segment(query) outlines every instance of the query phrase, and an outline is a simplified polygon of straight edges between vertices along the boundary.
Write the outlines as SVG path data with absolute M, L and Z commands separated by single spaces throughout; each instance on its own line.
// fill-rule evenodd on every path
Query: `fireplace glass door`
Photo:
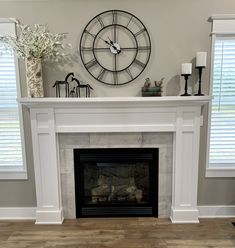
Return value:
M 121 148 L 115 149 L 74 149 L 75 168 L 76 202 L 77 217 L 90 216 L 157 216 L 158 162 L 158 149 L 146 148 L 139 148 L 127 149 Z

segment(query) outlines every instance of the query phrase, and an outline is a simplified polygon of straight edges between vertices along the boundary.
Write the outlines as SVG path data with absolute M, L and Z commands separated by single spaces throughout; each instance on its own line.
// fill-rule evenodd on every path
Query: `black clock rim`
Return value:
M 131 13 L 130 12 L 118 9 L 111 9 L 102 12 L 93 17 L 87 24 L 83 30 L 80 41 L 79 50 L 80 48 L 80 56 L 83 64 L 86 69 L 91 76 L 97 81 L 106 85 L 113 86 L 119 86 L 127 84 L 133 81 L 140 76 L 140 74 L 144 71 L 147 66 L 151 56 L 151 41 L 149 33 L 145 25 L 144 24 L 138 17 Z M 90 24 L 94 20 L 99 16 L 103 15 L 109 12 L 115 12 L 113 11 L 124 13 L 134 17 L 138 21 L 139 21 L 146 31 L 149 43 L 149 54 L 144 66 L 142 70 L 134 77 L 128 81 L 127 81 L 123 83 L 113 84 L 115 83 L 107 83 L 98 79 L 87 69 L 84 62 L 82 58 L 82 51 L 81 47 L 82 47 L 81 41 L 82 43 L 82 38 L 85 32 L 85 31 Z M 130 64 L 125 70 L 129 68 L 132 64 Z M 107 70 L 108 69 L 104 68 L 99 64 L 103 69 Z M 113 73 L 117 73 L 116 71 L 112 71 Z

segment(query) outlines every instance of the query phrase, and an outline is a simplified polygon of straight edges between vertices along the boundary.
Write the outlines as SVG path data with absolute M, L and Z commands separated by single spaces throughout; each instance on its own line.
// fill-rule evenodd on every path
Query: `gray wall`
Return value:
M 78 77 L 83 81 L 91 83 L 95 90 L 94 96 L 136 96 L 140 95 L 140 89 L 146 77 L 156 80 L 165 77 L 164 90 L 164 95 L 178 95 L 182 88 L 183 80 L 179 77 L 181 63 L 191 61 L 195 64 L 195 55 L 197 51 L 207 51 L 210 56 L 210 32 L 211 24 L 207 21 L 209 16 L 213 14 L 233 14 L 235 9 L 235 0 L 172 0 L 121 0 L 117 1 L 103 0 L 60 0 L 22 1 L 19 0 L 15 1 L 0 1 L 0 17 L 14 17 L 18 19 L 22 22 L 32 24 L 36 23 L 47 24 L 52 32 L 68 32 L 69 36 L 68 41 L 71 42 L 74 48 L 73 52 L 73 60 L 69 65 L 52 64 L 48 63 L 44 64 L 44 82 L 47 96 L 54 96 L 54 91 L 50 88 L 56 79 L 63 79 L 66 72 L 75 71 Z M 98 13 L 108 9 L 121 9 L 129 11 L 136 15 L 144 22 L 150 33 L 153 47 L 150 62 L 143 74 L 135 81 L 125 86 L 121 86 L 116 88 L 107 86 L 98 83 L 93 80 L 84 69 L 77 55 L 79 40 L 82 30 L 90 19 Z M 235 182 L 232 178 L 221 179 L 205 178 L 206 154 L 206 132 L 207 120 L 205 114 L 205 124 L 202 129 L 200 157 L 199 182 L 199 196 L 198 203 L 201 205 L 218 205 L 235 204 L 235 198 L 234 194 Z M 28 113 L 25 112 L 26 123 L 25 121 L 27 144 L 27 155 L 29 175 L 29 181 L 0 181 L 0 207 L 7 206 L 36 206 L 31 143 L 29 130 Z M 203 76 L 203 92 L 208 94 L 209 88 L 209 65 Z M 21 72 L 23 95 L 25 91 L 24 69 L 23 66 Z M 196 74 L 190 78 L 190 89 L 195 88 Z

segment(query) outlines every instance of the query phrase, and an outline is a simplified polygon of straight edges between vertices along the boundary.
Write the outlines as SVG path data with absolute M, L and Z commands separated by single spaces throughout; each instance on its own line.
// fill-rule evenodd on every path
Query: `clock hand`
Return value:
M 116 47 L 114 42 L 108 37 L 109 40 L 111 45 L 117 52 L 118 55 L 121 51 L 121 49 L 119 49 Z
M 118 49 L 115 45 L 111 45 L 114 49 L 115 51 L 116 49 L 117 53 L 118 55 L 121 51 L 121 49 Z
M 104 41 L 107 45 L 112 46 L 112 44 L 108 42 L 108 41 L 103 39 L 103 38 L 99 36 L 97 37 Z
M 111 46 L 117 51 L 117 54 L 120 54 L 121 53 L 121 49 L 119 49 L 114 45 Z
M 98 36 L 98 38 L 100 38 L 102 40 L 108 45 L 114 48 L 115 51 L 116 49 L 118 55 L 121 51 L 121 50 L 116 47 L 113 41 L 112 42 L 108 36 L 108 38 L 110 42 L 108 42 L 108 41 L 103 39 L 102 37 Z
M 121 53 L 121 49 L 117 49 L 117 54 L 120 54 Z
M 96 36 L 103 41 L 111 48 L 113 48 L 116 52 L 116 54 L 118 54 L 122 51 L 118 48 L 117 48 L 113 42 L 114 41 L 112 41 L 108 38 L 110 41 L 110 42 L 106 40 L 99 36 Z
M 108 37 L 109 40 L 111 45 L 114 45 L 114 42 Z

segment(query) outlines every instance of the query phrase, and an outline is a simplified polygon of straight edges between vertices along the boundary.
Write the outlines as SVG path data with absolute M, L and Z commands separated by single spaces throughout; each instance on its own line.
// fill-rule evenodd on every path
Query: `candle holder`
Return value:
M 205 95 L 201 93 L 201 85 L 202 71 L 205 67 L 206 66 L 197 66 L 194 68 L 198 69 L 199 73 L 199 82 L 198 93 L 194 95 L 197 96 L 201 96 Z
M 185 81 L 185 85 L 184 92 L 185 90 L 184 94 L 180 95 L 183 96 L 190 96 L 192 95 L 187 92 L 188 88 L 188 77 L 192 74 L 181 74 L 181 76 L 184 76 Z

